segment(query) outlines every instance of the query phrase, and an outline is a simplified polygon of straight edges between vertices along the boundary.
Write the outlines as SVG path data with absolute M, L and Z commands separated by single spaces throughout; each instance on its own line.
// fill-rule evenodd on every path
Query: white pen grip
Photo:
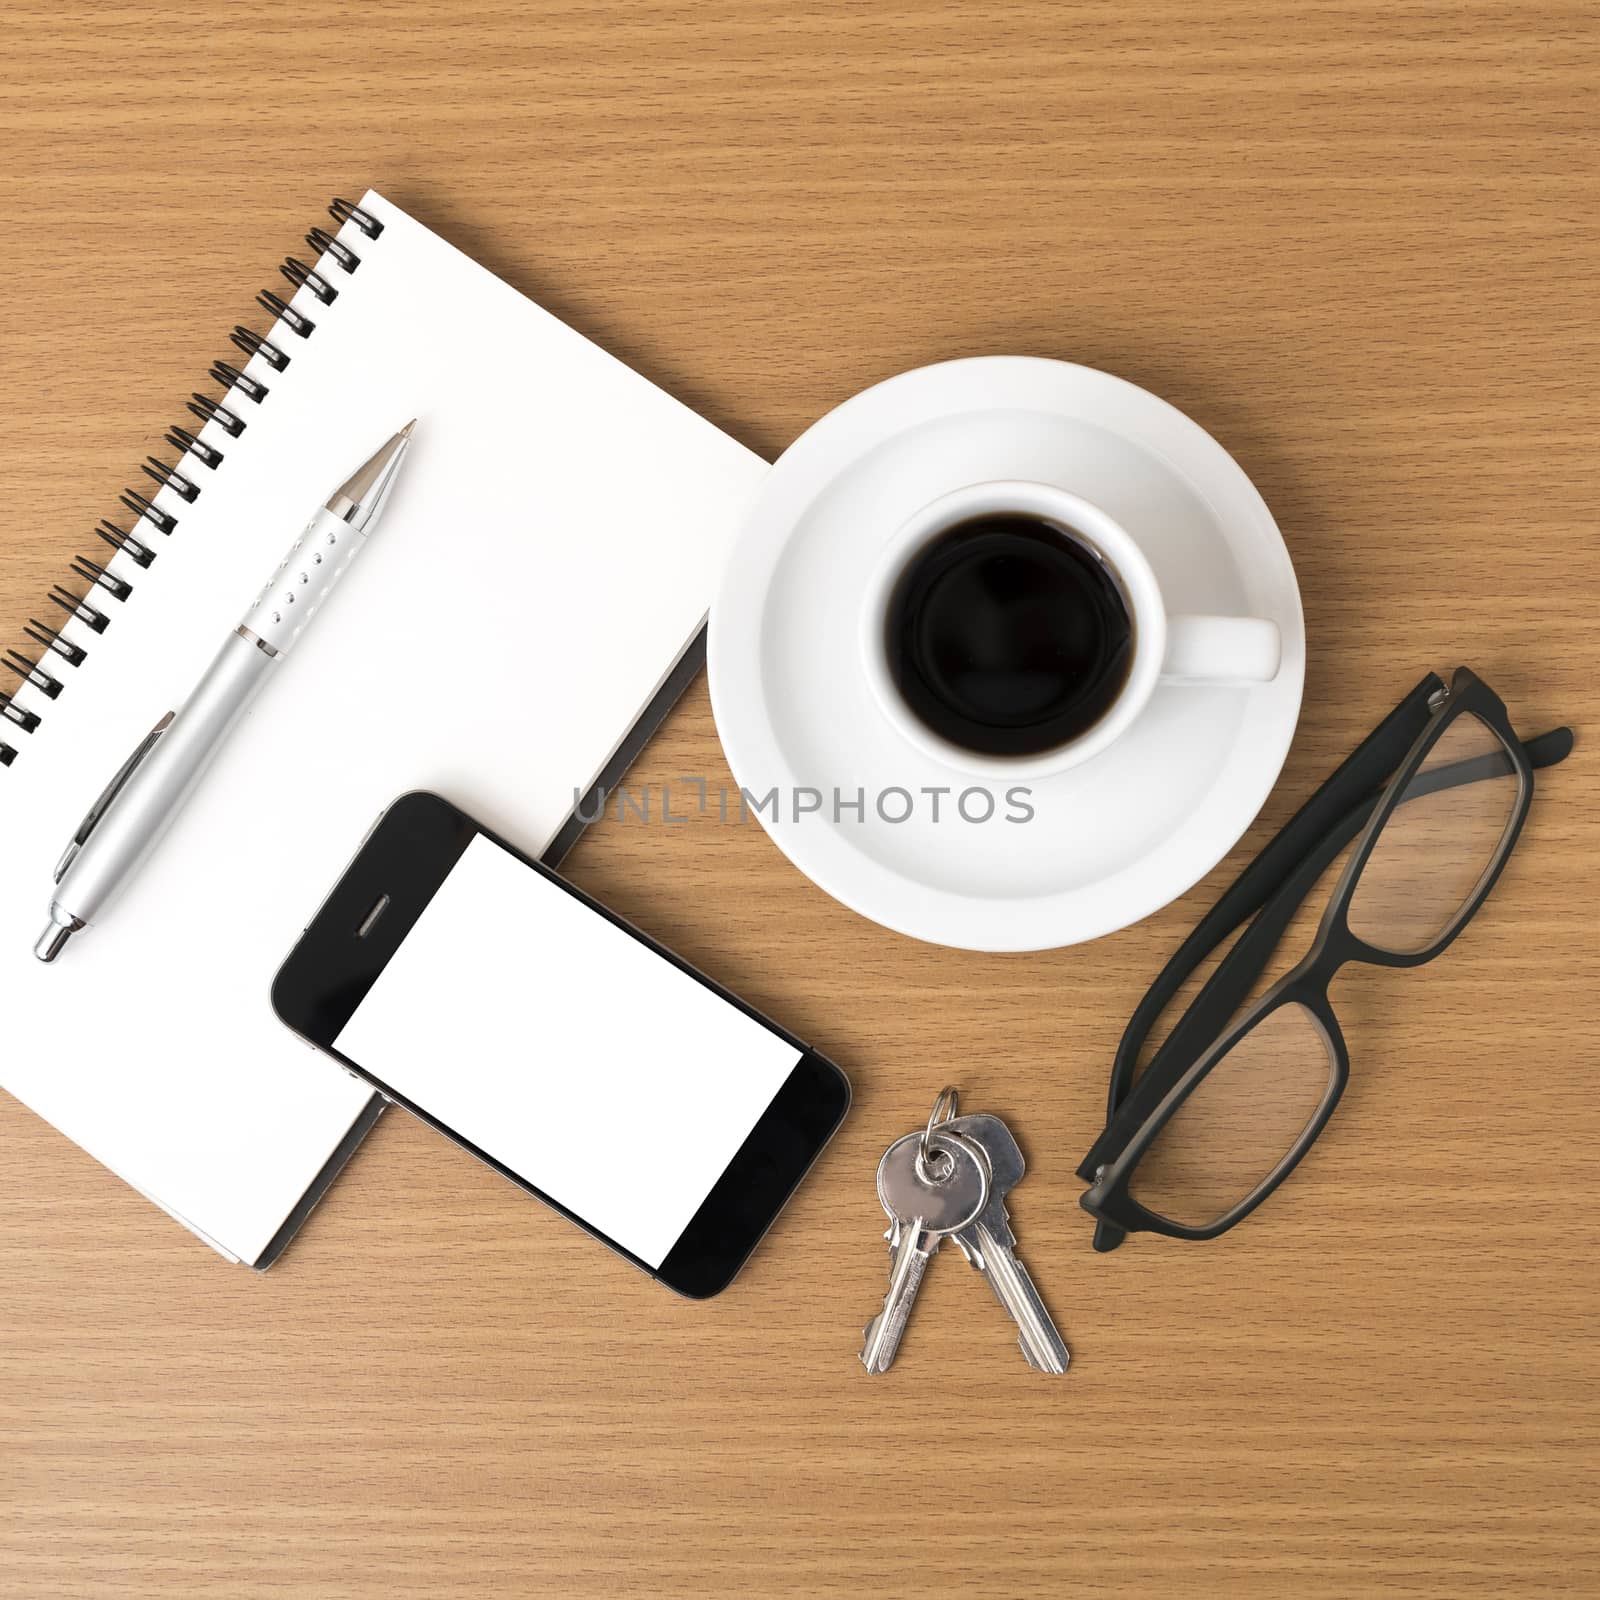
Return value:
M 230 633 L 204 675 L 165 731 L 154 740 L 68 866 L 56 888 L 55 903 L 80 921 L 92 924 L 125 882 L 132 878 L 170 828 L 265 679 L 275 668 L 272 660 L 236 633 Z
M 275 652 L 285 653 L 314 615 L 364 543 L 365 535 L 324 509 L 318 509 L 245 616 L 242 624 Z

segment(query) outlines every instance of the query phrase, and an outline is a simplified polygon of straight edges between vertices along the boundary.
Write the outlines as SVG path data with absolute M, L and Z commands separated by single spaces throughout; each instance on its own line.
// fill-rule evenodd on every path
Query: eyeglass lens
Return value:
M 1260 1187 L 1295 1145 L 1328 1094 L 1334 1075 L 1334 1056 L 1319 1021 L 1302 1005 L 1290 1002 L 1271 1010 L 1217 1062 L 1157 1135 L 1134 1169 L 1128 1190 L 1133 1199 L 1152 1212 L 1182 1226 L 1204 1226 L 1220 1219 Z
M 1477 716 L 1463 713 L 1445 728 L 1390 814 L 1357 883 L 1347 914 L 1350 931 L 1373 947 L 1397 954 L 1419 954 L 1433 947 L 1472 904 L 1515 816 L 1520 790 L 1520 778 L 1499 736 Z M 1473 780 L 1439 786 L 1440 769 L 1465 764 Z

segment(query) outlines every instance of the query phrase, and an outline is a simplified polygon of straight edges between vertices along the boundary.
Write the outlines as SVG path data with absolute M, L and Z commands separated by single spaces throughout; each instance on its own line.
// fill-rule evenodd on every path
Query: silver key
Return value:
M 987 1163 L 979 1148 L 963 1139 L 938 1132 L 928 1135 L 920 1130 L 891 1144 L 880 1163 L 877 1179 L 879 1198 L 892 1223 L 887 1233 L 891 1250 L 890 1282 L 881 1312 L 867 1325 L 860 1358 L 869 1373 L 883 1373 L 894 1361 L 914 1300 L 929 1260 L 945 1236 L 970 1224 L 983 1213 L 991 1191 Z M 918 1161 L 924 1139 L 930 1154 L 924 1171 Z
M 973 1113 L 938 1123 L 937 1133 L 953 1133 L 979 1146 L 988 1160 L 991 1182 L 985 1207 L 971 1223 L 953 1232 L 954 1240 L 970 1264 L 984 1276 L 1001 1305 L 1018 1325 L 1018 1344 L 1031 1367 L 1056 1376 L 1065 1373 L 1071 1356 L 1022 1262 L 1017 1258 L 1005 1197 L 1021 1180 L 1026 1169 L 1022 1154 L 1008 1127 L 996 1116 Z

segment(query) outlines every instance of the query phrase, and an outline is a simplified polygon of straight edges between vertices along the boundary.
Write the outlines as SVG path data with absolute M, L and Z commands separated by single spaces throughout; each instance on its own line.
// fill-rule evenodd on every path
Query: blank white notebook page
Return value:
M 482 835 L 475 837 L 334 1042 L 341 1052 L 446 1127 L 657 1269 L 800 1059 L 799 1049 Z
M 438 790 L 534 855 L 541 851 L 695 636 L 740 521 L 766 470 L 760 459 L 371 192 L 360 202 L 383 226 L 377 239 L 348 222 L 338 234 L 360 265 L 317 264 L 338 295 L 328 306 L 304 288 L 292 300 L 315 330 L 264 329 L 290 359 L 284 372 L 251 358 L 263 398 L 225 397 L 246 427 L 238 439 L 210 423 L 201 436 L 225 457 L 214 470 L 189 455 L 180 467 L 201 489 L 193 506 L 164 489 L 158 503 L 178 520 L 173 533 L 137 528 L 158 554 L 146 573 L 119 555 L 109 565 L 134 585 L 125 603 L 95 593 L 112 622 L 103 636 L 66 624 L 89 653 L 54 701 L 25 688 L 17 699 L 42 717 L 0 779 L 7 870 L 0 898 L 0 1085 L 232 1255 L 256 1260 L 366 1105 L 367 1091 L 281 1028 L 267 1002 L 274 973 L 378 813 L 404 790 Z M 178 824 L 124 895 L 49 968 L 30 955 L 49 908 L 51 867 L 87 805 L 160 714 L 178 705 L 317 505 L 411 416 L 418 426 L 400 481 L 365 551 L 269 682 Z

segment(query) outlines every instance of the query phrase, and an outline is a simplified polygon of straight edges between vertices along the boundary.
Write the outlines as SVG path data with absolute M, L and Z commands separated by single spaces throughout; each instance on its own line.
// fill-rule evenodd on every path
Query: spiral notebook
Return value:
M 365 1088 L 288 1034 L 269 1011 L 268 989 L 278 965 L 380 810 L 405 789 L 438 790 L 532 853 L 559 851 L 573 835 L 575 799 L 620 768 L 689 674 L 715 577 L 766 468 L 759 458 L 486 271 L 376 193 L 331 208 L 338 229 L 308 233 L 311 257 L 284 263 L 291 295 L 262 294 L 270 327 L 234 330 L 235 360 L 211 368 L 217 392 L 196 395 L 119 522 L 106 522 L 8 655 L 15 693 L 0 698 L 0 825 L 6 860 L 0 927 L 0 1085 L 233 1260 L 267 1266 L 378 1114 Z M 364 556 L 258 700 L 166 841 L 105 917 L 48 968 L 30 954 L 50 902 L 51 869 L 82 813 L 158 716 L 178 704 L 314 507 L 390 433 L 418 418 L 403 480 Z

